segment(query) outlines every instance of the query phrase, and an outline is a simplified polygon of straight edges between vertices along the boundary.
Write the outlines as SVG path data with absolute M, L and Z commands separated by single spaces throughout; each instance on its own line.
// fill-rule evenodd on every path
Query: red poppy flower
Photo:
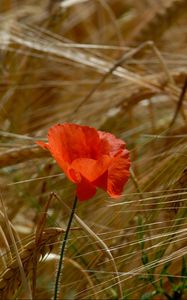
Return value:
M 104 190 L 113 198 L 119 197 L 123 193 L 123 188 L 129 177 L 129 169 L 130 165 L 129 152 L 125 147 L 125 144 L 122 140 L 118 139 L 113 135 L 109 133 L 98 131 L 94 128 L 74 124 L 66 123 L 55 125 L 48 130 L 48 144 L 40 141 L 37 144 L 50 151 L 52 155 L 58 164 L 64 171 L 68 178 L 77 185 L 77 196 L 80 201 L 87 200 L 96 194 L 96 188 L 100 188 Z

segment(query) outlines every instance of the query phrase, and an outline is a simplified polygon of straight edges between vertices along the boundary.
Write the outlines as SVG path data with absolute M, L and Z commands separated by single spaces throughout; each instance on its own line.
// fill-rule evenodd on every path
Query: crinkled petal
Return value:
M 64 123 L 63 125 L 59 124 L 54 126 L 50 128 L 48 134 L 48 138 L 50 149 L 54 156 L 61 156 L 65 162 L 69 164 L 73 161 L 78 158 L 89 158 L 96 159 L 98 156 L 98 149 L 100 142 L 99 136 L 95 128 L 93 128 L 86 126 L 82 126 L 75 124 Z
M 89 181 L 92 182 L 96 180 L 98 178 L 104 173 L 105 173 L 109 166 L 111 161 L 111 159 L 109 156 L 105 155 L 100 158 L 101 159 L 95 160 L 87 158 L 80 158 L 73 161 L 70 167 L 69 173 L 73 175 L 74 179 L 76 176 L 76 174 L 72 172 L 74 171 L 80 173 L 81 175 Z
M 125 150 L 124 153 L 113 158 L 113 160 L 108 170 L 107 190 L 108 194 L 113 198 L 117 198 L 122 195 L 124 185 L 128 180 L 130 174 L 129 173 L 130 163 L 129 154 L 127 150 Z
M 80 201 L 84 201 L 88 200 L 94 196 L 96 192 L 96 187 L 83 177 L 82 178 L 81 182 L 77 184 L 77 196 Z
M 120 139 L 118 139 L 112 134 L 101 131 L 98 131 L 100 139 L 101 139 L 101 148 L 102 154 L 108 154 L 112 156 L 113 158 L 116 155 L 125 148 L 126 145 L 125 142 Z
M 67 171 L 68 175 L 68 177 L 71 181 L 75 183 L 79 183 L 82 179 L 80 172 L 76 170 L 71 167 L 69 167 Z

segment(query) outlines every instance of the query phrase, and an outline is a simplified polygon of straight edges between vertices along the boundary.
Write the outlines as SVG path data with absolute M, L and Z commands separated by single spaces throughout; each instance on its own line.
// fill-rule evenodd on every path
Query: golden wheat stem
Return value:
M 16 243 L 11 226 L 10 226 L 8 217 L 4 204 L 2 196 L 2 194 L 0 194 L 0 199 L 3 211 L 5 218 L 6 225 L 12 242 L 14 249 L 16 257 L 18 263 L 21 276 L 22 280 L 22 283 L 25 291 L 26 290 L 28 293 L 28 298 L 29 300 L 32 299 L 32 293 L 25 274 L 23 266 L 19 253 Z

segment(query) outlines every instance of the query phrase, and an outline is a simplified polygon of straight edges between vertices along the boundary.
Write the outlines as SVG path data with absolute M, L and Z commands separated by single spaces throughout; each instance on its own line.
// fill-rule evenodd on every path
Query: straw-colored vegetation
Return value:
M 12 299 L 52 299 L 60 245 L 67 222 L 74 197 L 74 186 L 66 178 L 49 154 L 35 145 L 35 140 L 46 138 L 48 128 L 55 123 L 71 122 L 93 126 L 101 130 L 108 131 L 125 140 L 131 153 L 132 166 L 131 177 L 119 202 L 109 199 L 106 193 L 99 191 L 93 199 L 84 203 L 79 203 L 66 250 L 59 299 L 119 299 L 121 291 L 124 299 L 187 300 L 187 264 L 186 260 L 187 246 L 186 212 L 187 186 L 187 98 L 185 93 L 187 84 L 187 0 L 39 0 L 0 0 L 0 7 L 0 184 L 1 192 L 0 235 L 0 298 L 5 300 Z

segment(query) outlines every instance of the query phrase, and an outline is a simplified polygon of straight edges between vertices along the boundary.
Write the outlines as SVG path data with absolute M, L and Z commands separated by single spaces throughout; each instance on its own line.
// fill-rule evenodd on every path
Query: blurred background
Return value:
M 52 299 L 60 241 L 63 237 L 62 231 L 66 226 L 75 191 L 75 187 L 66 178 L 49 154 L 34 144 L 36 140 L 46 140 L 48 128 L 56 123 L 71 122 L 95 127 L 100 130 L 109 131 L 125 141 L 130 152 L 132 164 L 131 176 L 120 201 L 114 201 L 101 191 L 91 200 L 78 205 L 77 214 L 85 224 L 81 227 L 80 223 L 75 220 L 66 251 L 60 295 L 61 299 L 119 299 L 119 289 L 123 289 L 123 299 L 133 300 L 158 299 L 187 299 L 187 272 L 186 261 L 187 241 L 186 237 L 187 153 L 187 113 L 186 109 L 187 67 L 187 0 L 181 0 L 50 0 L 0 0 L 0 181 L 1 195 L 8 217 L 1 203 L 0 224 L 0 294 L 2 299 L 23 299 L 29 295 L 24 290 L 21 278 L 17 254 L 21 258 L 22 268 L 36 299 Z M 8 220 L 11 225 L 17 247 L 16 251 L 8 229 Z M 103 241 L 113 257 L 113 261 L 107 254 L 99 240 Z M 96 234 L 96 239 L 86 230 L 87 225 Z M 41 227 L 41 237 L 37 239 L 37 229 Z M 49 203 L 51 192 L 57 193 Z M 114 263 L 118 273 L 113 268 Z

